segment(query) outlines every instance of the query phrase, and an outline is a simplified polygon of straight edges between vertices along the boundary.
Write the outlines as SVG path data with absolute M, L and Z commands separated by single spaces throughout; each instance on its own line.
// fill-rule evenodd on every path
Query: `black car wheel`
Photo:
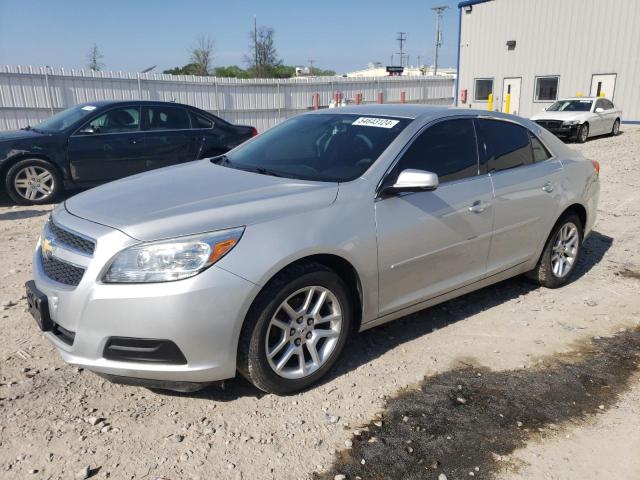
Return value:
M 574 213 L 567 213 L 559 219 L 551 233 L 536 267 L 525 276 L 542 286 L 549 288 L 558 288 L 568 283 L 580 257 L 583 238 L 583 226 L 579 217 Z
M 41 159 L 25 159 L 16 163 L 8 170 L 5 181 L 5 188 L 12 200 L 19 204 L 24 205 L 32 204 L 37 205 L 51 203 L 62 190 L 62 181 L 59 173 L 56 167 L 49 162 Z
M 620 128 L 620 120 L 618 119 L 616 119 L 613 125 L 611 133 L 611 136 L 616 136 L 619 134 Z
M 336 273 L 323 265 L 315 263 L 307 263 L 293 266 L 278 274 L 257 297 L 248 314 L 244 324 L 238 348 L 238 371 L 259 389 L 269 393 L 286 394 L 306 388 L 320 379 L 333 365 L 344 348 L 352 326 L 353 308 L 347 286 Z
M 589 127 L 588 123 L 583 123 L 585 124 L 580 125 L 577 132 L 576 141 L 578 143 L 584 143 L 587 141 L 589 133 Z

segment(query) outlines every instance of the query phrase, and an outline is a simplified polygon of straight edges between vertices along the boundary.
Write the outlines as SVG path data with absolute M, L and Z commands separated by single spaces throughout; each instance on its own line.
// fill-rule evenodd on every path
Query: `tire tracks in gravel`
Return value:
M 534 369 L 490 371 L 482 367 L 467 366 L 430 377 L 414 388 L 406 389 L 387 402 L 386 409 L 352 436 L 350 447 L 338 453 L 331 470 L 313 475 L 316 480 L 340 478 L 353 479 L 432 479 L 491 478 L 494 472 L 508 468 L 517 469 L 518 465 L 510 463 L 508 456 L 534 438 L 561 427 L 563 423 L 583 421 L 615 404 L 619 395 L 629 387 L 640 365 L 640 326 L 605 338 L 596 337 L 579 345 L 571 352 L 543 358 Z

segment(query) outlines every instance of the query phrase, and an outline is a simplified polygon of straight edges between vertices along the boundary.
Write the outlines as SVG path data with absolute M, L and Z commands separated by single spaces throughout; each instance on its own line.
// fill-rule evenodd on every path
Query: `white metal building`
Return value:
M 623 110 L 623 122 L 640 123 L 640 0 L 467 0 L 459 3 L 459 33 L 458 82 L 456 90 L 456 105 L 487 109 L 488 94 L 492 93 L 494 110 L 506 111 L 506 94 L 510 91 L 509 112 L 527 117 L 537 113 L 557 99 L 564 97 L 604 95 Z

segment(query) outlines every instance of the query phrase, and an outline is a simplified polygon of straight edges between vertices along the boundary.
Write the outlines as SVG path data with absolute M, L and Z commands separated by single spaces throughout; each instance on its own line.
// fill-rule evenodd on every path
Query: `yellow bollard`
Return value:
M 505 108 L 504 113 L 510 113 L 510 93 L 507 93 L 505 97 Z
M 487 103 L 487 110 L 492 111 L 493 111 L 493 96 L 491 92 L 488 96 Z

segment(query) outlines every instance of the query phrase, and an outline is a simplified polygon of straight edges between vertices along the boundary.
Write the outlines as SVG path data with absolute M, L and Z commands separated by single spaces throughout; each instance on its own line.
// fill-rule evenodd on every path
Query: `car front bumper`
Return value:
M 150 284 L 103 284 L 99 280 L 103 268 L 109 258 L 122 247 L 114 247 L 111 242 L 98 238 L 96 253 L 79 284 L 74 287 L 60 284 L 45 275 L 41 258 L 41 247 L 39 242 L 33 257 L 33 275 L 36 288 L 47 296 L 50 315 L 55 329 L 44 334 L 53 343 L 65 362 L 96 372 L 114 380 L 123 379 L 123 383 L 132 383 L 137 378 L 143 384 L 167 387 L 172 382 L 181 382 L 186 387 L 177 389 L 190 390 L 188 383 L 209 383 L 234 377 L 236 372 L 236 351 L 241 325 L 258 286 L 214 265 L 198 275 L 181 281 Z M 106 348 L 114 338 L 137 339 L 157 339 L 175 344 L 182 355 L 182 362 L 141 359 L 115 360 L 110 355 L 105 355 Z M 93 228 L 100 230 L 107 228 L 73 217 L 66 213 L 57 213 L 59 224 L 84 233 Z M 124 234 L 113 230 L 108 239 Z M 101 246 L 110 251 L 100 251 Z
M 577 132 L 580 125 L 579 124 L 569 125 L 555 125 L 536 121 L 537 124 L 546 129 L 552 133 L 557 136 L 566 137 L 572 137 L 577 135 Z

